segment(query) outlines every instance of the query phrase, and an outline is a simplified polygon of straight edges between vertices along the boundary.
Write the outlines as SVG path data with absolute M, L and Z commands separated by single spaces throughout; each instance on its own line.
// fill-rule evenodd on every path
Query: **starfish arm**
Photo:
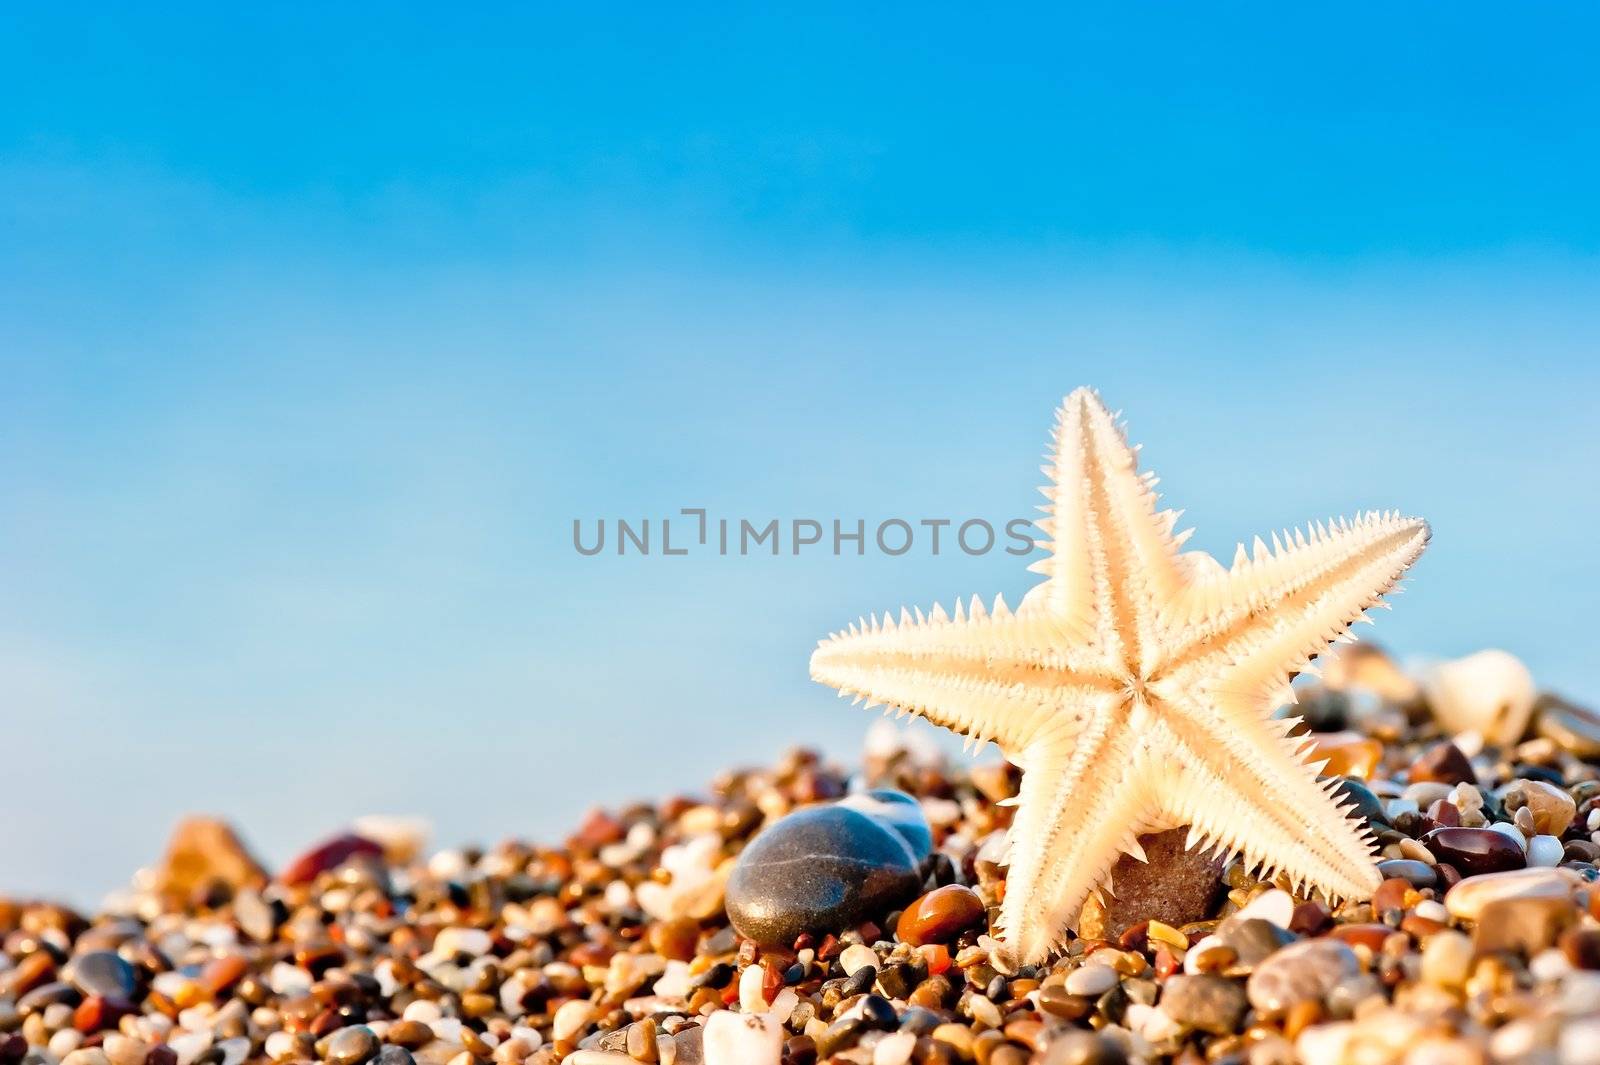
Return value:
M 1162 742 L 1169 747 L 1169 776 L 1158 801 L 1171 823 L 1191 825 L 1189 846 L 1203 845 L 1240 855 L 1264 876 L 1286 874 L 1298 888 L 1313 887 L 1334 898 L 1366 898 L 1381 882 L 1373 861 L 1375 842 L 1367 829 L 1348 816 L 1353 804 L 1340 805 L 1333 796 L 1337 781 L 1317 779 L 1319 765 L 1306 762 L 1311 746 L 1304 737 L 1284 737 L 1280 722 L 1266 722 L 1251 728 L 1194 729 L 1193 724 L 1213 715 L 1197 704 L 1178 708 L 1186 728 L 1165 730 Z
M 1185 568 L 1178 560 L 1178 551 L 1187 534 L 1174 534 L 1178 513 L 1159 510 L 1153 475 L 1139 473 L 1136 450 L 1128 444 L 1123 430 L 1093 391 L 1081 388 L 1067 397 L 1058 411 L 1051 452 L 1047 455 L 1044 517 L 1035 522 L 1051 539 L 1043 544 L 1050 554 L 1029 568 L 1047 578 L 1028 598 L 1081 625 L 1093 626 L 1104 649 L 1127 659 L 1140 659 L 1139 648 L 1151 645 L 1158 611 L 1176 597 L 1182 590 Z
M 1268 550 L 1258 538 L 1254 557 L 1246 557 L 1242 546 L 1231 570 L 1196 577 L 1165 616 L 1175 647 L 1167 672 L 1176 676 L 1209 677 L 1211 689 L 1258 699 L 1264 714 L 1280 703 L 1287 682 L 1336 639 L 1350 639 L 1349 627 L 1377 605 L 1424 549 L 1430 533 L 1424 521 L 1392 514 L 1371 513 L 1353 521 L 1291 534 L 1285 547 L 1275 535 L 1276 550 Z
M 1023 771 L 1015 818 L 1008 834 L 1009 868 L 998 928 L 1010 960 L 1018 964 L 1040 963 L 1061 943 L 1068 928 L 1075 923 L 1088 896 L 1103 885 L 1112 866 L 1125 853 L 1142 854 L 1136 837 L 1151 826 L 1145 812 L 1153 807 L 1148 774 L 1140 768 L 1136 737 L 1103 708 L 1071 743 L 1052 739 L 1027 750 L 1021 760 Z M 1101 707 L 1113 706 L 1116 697 L 1105 696 Z
M 1109 684 L 1057 649 L 1078 638 L 1058 620 L 1044 613 L 1013 614 L 998 597 L 992 614 L 974 597 L 970 614 L 958 603 L 953 617 L 937 606 L 931 614 L 872 617 L 821 641 L 811 658 L 811 677 L 871 706 L 884 704 L 925 718 L 980 743 L 993 740 L 1006 752 L 1020 752 L 1041 735 L 1072 735 L 1086 717 L 1091 703 Z

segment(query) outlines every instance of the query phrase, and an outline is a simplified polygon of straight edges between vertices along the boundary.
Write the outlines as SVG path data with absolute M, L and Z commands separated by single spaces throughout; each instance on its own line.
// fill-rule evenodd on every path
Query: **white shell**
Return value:
M 1502 746 L 1518 742 L 1526 729 L 1536 696 L 1534 680 L 1526 665 L 1504 650 L 1488 649 L 1435 666 L 1424 679 L 1423 686 L 1427 701 L 1436 718 L 1452 733 L 1477 732 L 1489 741 Z

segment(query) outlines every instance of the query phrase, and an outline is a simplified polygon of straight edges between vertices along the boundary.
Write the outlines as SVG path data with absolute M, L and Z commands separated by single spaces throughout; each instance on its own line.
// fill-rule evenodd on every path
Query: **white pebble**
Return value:
M 763 1014 L 738 1014 L 724 1009 L 711 1014 L 705 1022 L 703 1037 L 703 1065 L 780 1065 L 784 1032 L 784 1027 Z
M 968 1001 L 968 1009 L 974 1021 L 990 1028 L 999 1028 L 1003 1022 L 1003 1017 L 995 1003 L 983 995 L 974 995 Z
M 557 1009 L 552 1020 L 552 1037 L 558 1041 L 569 1040 L 578 1035 L 588 1026 L 595 1013 L 595 1006 L 587 1000 L 579 999 L 567 1002 Z
M 1463 933 L 1447 929 L 1438 932 L 1428 938 L 1423 948 L 1421 962 L 1421 975 L 1426 982 L 1440 987 L 1459 987 L 1465 982 L 1469 974 L 1473 956 L 1473 947 L 1471 939 Z
M 872 1065 L 906 1065 L 910 1060 L 918 1038 L 910 1032 L 898 1031 L 885 1037 L 874 1047 Z
M 1385 804 L 1385 812 L 1388 819 L 1392 821 L 1404 814 L 1415 814 L 1421 812 L 1418 803 L 1413 800 L 1396 798 L 1389 801 Z
M 1570 1022 L 1562 1027 L 1559 1037 L 1559 1058 L 1562 1065 L 1600 1065 L 1600 1018 L 1587 1018 Z
M 213 1040 L 212 1032 L 207 1031 L 187 1033 L 168 1039 L 167 1045 L 177 1056 L 178 1065 L 191 1065 L 210 1048 Z
M 799 1002 L 798 993 L 792 988 L 785 987 L 778 992 L 774 999 L 771 1007 L 767 1012 L 778 1024 L 787 1024 Z
M 1525 851 L 1527 847 L 1527 840 L 1516 826 L 1507 822 L 1500 821 L 1491 823 L 1487 827 L 1492 830 L 1499 832 L 1515 842 Z
M 844 950 L 840 956 L 840 964 L 847 976 L 853 975 L 862 968 L 869 967 L 876 970 L 880 967 L 879 960 L 875 951 L 870 947 L 860 944 L 854 944 Z
M 275 993 L 281 996 L 293 998 L 309 993 L 314 982 L 309 972 L 296 966 L 280 961 L 269 971 L 268 984 Z
M 441 1007 L 434 1000 L 417 999 L 407 1005 L 402 1013 L 403 1019 L 413 1021 L 430 1024 L 443 1016 Z
M 284 1031 L 276 1031 L 267 1036 L 264 1045 L 264 1050 L 268 1057 L 275 1061 L 284 1061 L 294 1056 L 296 1049 L 296 1040 L 291 1033 Z
M 1554 948 L 1548 948 L 1535 955 L 1529 962 L 1529 971 L 1538 981 L 1554 981 L 1564 976 L 1571 971 L 1571 964 L 1561 950 Z
M 64 1028 L 54 1033 L 49 1039 L 47 1047 L 51 1054 L 59 1059 L 64 1058 L 76 1051 L 84 1037 L 83 1033 L 78 1031 L 74 1028 Z
M 745 1013 L 755 1013 L 764 1011 L 769 1007 L 764 993 L 765 970 L 759 965 L 753 964 L 746 967 L 740 975 L 738 990 L 738 995 L 741 1008 Z
M 1554 867 L 1560 864 L 1564 854 L 1564 849 L 1560 840 L 1554 836 L 1545 834 L 1534 836 L 1527 844 L 1527 861 L 1530 866 L 1543 867 Z
M 1239 920 L 1252 919 L 1263 919 L 1280 928 L 1287 930 L 1291 921 L 1295 907 L 1294 898 L 1282 889 L 1272 889 L 1259 895 L 1246 904 L 1236 915 Z
M 1450 915 L 1446 907 L 1435 899 L 1424 899 L 1415 906 L 1413 912 L 1419 917 L 1427 920 L 1436 921 L 1442 924 L 1448 924 Z
M 1065 989 L 1069 994 L 1095 998 L 1118 985 L 1119 977 L 1115 970 L 1104 964 L 1085 964 L 1068 974 L 1065 981 Z

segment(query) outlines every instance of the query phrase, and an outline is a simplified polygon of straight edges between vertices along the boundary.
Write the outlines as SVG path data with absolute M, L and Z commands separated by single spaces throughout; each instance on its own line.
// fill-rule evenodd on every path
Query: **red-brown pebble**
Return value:
M 905 909 L 896 927 L 899 939 L 913 946 L 935 943 L 949 942 L 966 929 L 974 926 L 985 919 L 986 912 L 981 898 L 972 889 L 959 885 L 947 885 L 924 895 Z
M 1410 781 L 1415 782 L 1433 782 L 1449 784 L 1476 783 L 1476 777 L 1469 760 L 1455 744 L 1447 741 L 1437 744 L 1426 751 L 1414 761 L 1410 768 Z
M 347 833 L 328 840 L 300 855 L 284 869 L 279 878 L 282 883 L 291 886 L 310 882 L 322 873 L 335 868 L 354 857 L 363 856 L 381 859 L 384 852 L 380 845 L 362 837 Z

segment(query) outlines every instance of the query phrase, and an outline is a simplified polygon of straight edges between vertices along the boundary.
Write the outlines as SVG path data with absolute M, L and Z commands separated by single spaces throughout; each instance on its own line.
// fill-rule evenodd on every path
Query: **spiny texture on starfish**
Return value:
M 1287 735 L 1295 719 L 1275 717 L 1292 677 L 1335 640 L 1352 640 L 1350 630 L 1422 552 L 1429 534 L 1425 522 L 1383 512 L 1321 524 L 1240 549 L 1229 570 L 1202 552 L 1182 552 L 1176 512 L 1159 510 L 1153 475 L 1143 474 L 1119 424 L 1090 389 L 1068 396 L 1058 413 L 1041 522 L 1049 554 L 1030 568 L 1045 576 L 1013 613 L 999 597 L 990 611 L 975 596 L 968 607 L 868 618 L 822 641 L 810 660 L 813 678 L 867 702 L 917 714 L 980 742 L 992 740 L 1025 772 L 1009 837 L 1010 867 L 1000 921 L 1000 933 L 1015 962 L 1039 962 L 1061 943 L 1090 893 L 1105 888 L 1108 871 L 1124 851 L 1142 858 L 1138 835 L 1188 824 L 1190 846 L 1207 845 L 1332 897 L 1367 897 L 1378 883 L 1371 836 L 1334 800 L 1335 781 L 1319 781 L 1306 738 Z

